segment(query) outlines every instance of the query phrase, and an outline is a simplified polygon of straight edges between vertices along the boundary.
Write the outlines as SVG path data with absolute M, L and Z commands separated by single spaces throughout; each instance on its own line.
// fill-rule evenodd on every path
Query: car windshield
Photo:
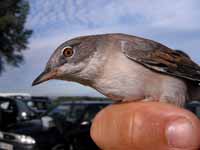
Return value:
M 79 117 L 80 119 L 81 115 L 83 112 L 86 106 L 87 105 L 79 105 L 75 104 L 77 105 L 67 104 L 63 104 L 58 106 L 48 113 L 48 115 L 54 117 L 54 116 L 58 116 L 64 118 L 66 121 L 71 122 L 75 122 Z
M 36 101 L 30 100 L 26 102 L 28 106 L 34 109 L 35 110 L 46 110 L 48 107 L 46 102 L 44 101 Z
M 32 98 L 26 101 L 26 102 L 28 106 L 36 111 L 46 111 L 48 109 L 50 102 L 48 98 L 46 97 L 32 97 Z
M 91 121 L 98 111 L 99 111 L 108 104 L 62 104 L 56 107 L 47 114 L 48 116 L 57 117 L 63 118 L 65 121 L 72 122 L 72 123 L 76 122 L 80 120 L 81 121 Z

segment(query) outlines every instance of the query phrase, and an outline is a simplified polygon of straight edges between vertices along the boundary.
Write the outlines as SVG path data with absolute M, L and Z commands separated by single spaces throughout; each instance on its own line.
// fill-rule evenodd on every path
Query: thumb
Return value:
M 98 113 L 93 122 L 91 130 L 91 135 L 93 139 L 100 148 L 104 150 L 169 150 L 194 150 L 200 148 L 200 121 L 190 112 L 180 108 L 167 104 L 160 103 L 156 102 L 134 102 L 132 103 L 116 104 L 108 107 Z

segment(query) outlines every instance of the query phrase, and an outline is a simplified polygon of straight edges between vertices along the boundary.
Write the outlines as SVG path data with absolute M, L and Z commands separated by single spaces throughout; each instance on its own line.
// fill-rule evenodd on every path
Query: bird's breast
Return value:
M 135 62 L 130 60 L 125 56 L 121 53 L 122 54 L 118 54 L 112 55 L 112 56 L 107 62 L 104 67 L 104 71 L 103 71 L 102 75 L 95 79 L 95 81 L 93 85 L 92 86 L 100 92 L 105 95 L 111 98 L 116 100 L 129 99 L 140 99 L 144 98 L 148 88 L 146 85 L 147 81 L 150 85 L 153 80 L 149 78 L 153 76 L 154 75 L 152 71 L 146 68 Z

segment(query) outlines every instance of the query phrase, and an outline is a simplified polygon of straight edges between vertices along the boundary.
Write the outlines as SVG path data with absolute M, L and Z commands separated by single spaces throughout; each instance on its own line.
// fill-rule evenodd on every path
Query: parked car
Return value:
M 98 148 L 93 142 L 90 137 L 90 128 L 92 120 L 96 113 L 106 106 L 113 102 L 107 101 L 69 101 L 67 102 L 63 102 L 54 108 L 48 111 L 40 118 L 22 122 L 18 123 L 13 126 L 6 132 L 0 132 L 0 149 L 11 150 L 90 150 L 90 149 L 94 150 L 98 150 Z
M 14 99 L 6 97 L 0 97 L 0 130 L 6 131 L 8 128 L 16 124 L 16 123 L 23 122 L 23 121 L 33 119 L 37 117 L 37 114 L 26 105 L 26 103 L 24 103 L 24 101 L 16 99 Z

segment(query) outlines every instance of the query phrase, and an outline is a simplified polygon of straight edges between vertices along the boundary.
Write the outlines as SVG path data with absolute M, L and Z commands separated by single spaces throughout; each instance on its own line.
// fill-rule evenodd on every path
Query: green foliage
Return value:
M 28 1 L 24 0 L 1 0 L 0 3 L 0 74 L 5 68 L 5 64 L 11 65 L 17 67 L 23 60 L 23 58 L 22 51 L 26 49 L 28 43 L 28 39 L 32 33 L 32 31 L 24 28 L 25 23 L 26 19 L 29 9 L 29 5 Z

